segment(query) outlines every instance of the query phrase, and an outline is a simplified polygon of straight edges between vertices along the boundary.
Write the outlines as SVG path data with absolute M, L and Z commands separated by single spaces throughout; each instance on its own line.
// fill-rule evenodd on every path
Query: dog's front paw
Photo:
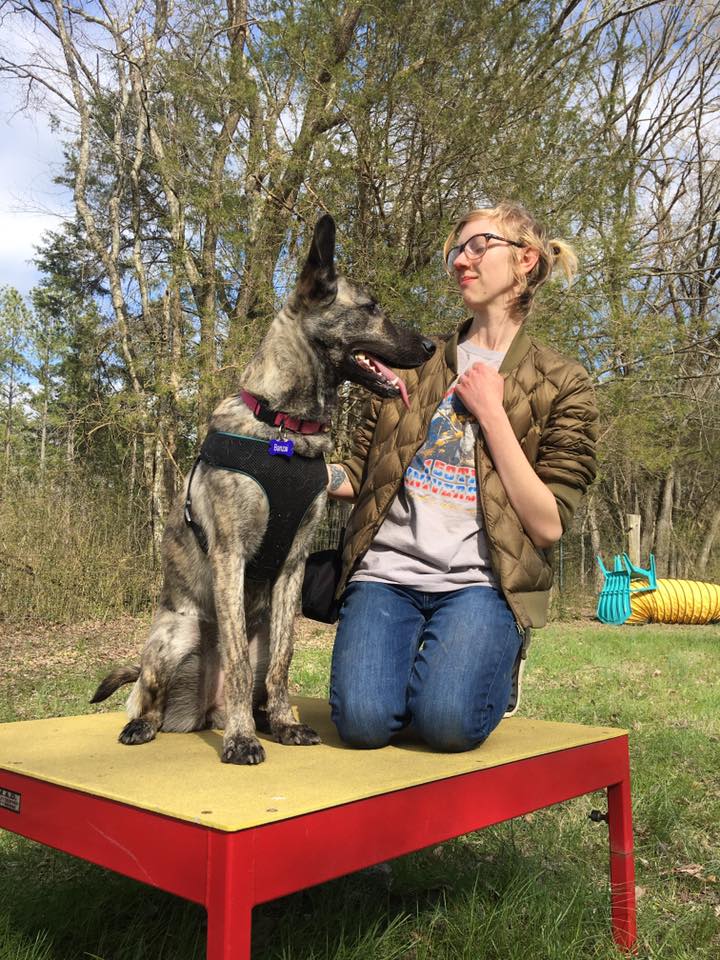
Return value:
M 321 739 L 317 733 L 312 728 L 305 724 L 300 723 L 298 724 L 279 724 L 273 727 L 273 734 L 279 742 L 285 745 L 315 745 L 321 743 Z
M 118 739 L 122 743 L 126 745 L 133 745 L 145 743 L 152 741 L 156 735 L 156 731 L 152 725 L 147 721 L 141 718 L 137 718 L 128 722 L 121 732 Z
M 265 751 L 257 738 L 236 736 L 226 737 L 223 743 L 223 749 L 221 757 L 222 762 L 245 765 L 253 765 L 261 763 L 265 760 Z

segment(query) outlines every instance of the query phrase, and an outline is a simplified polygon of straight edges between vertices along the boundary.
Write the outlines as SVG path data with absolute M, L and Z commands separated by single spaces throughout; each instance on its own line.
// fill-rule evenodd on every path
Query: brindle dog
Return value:
M 159 730 L 183 732 L 211 727 L 224 728 L 222 762 L 255 765 L 266 756 L 257 736 L 253 711 L 266 698 L 265 711 L 270 732 L 280 743 L 306 745 L 320 742 L 314 730 L 296 721 L 289 702 L 288 673 L 293 647 L 293 625 L 307 553 L 327 499 L 324 490 L 313 502 L 302 521 L 287 556 L 274 582 L 253 581 L 245 576 L 245 568 L 258 551 L 269 521 L 268 499 L 256 482 L 242 473 L 211 467 L 200 461 L 192 482 L 192 510 L 209 541 L 206 554 L 183 517 L 188 479 L 167 520 L 162 546 L 164 580 L 158 608 L 138 666 L 117 668 L 102 681 L 91 702 L 103 701 L 124 683 L 135 682 L 126 707 L 130 719 L 118 738 L 127 745 L 151 741 Z M 335 226 L 331 217 L 325 216 L 316 224 L 311 249 L 291 297 L 280 311 L 242 377 L 243 389 L 264 400 L 272 410 L 286 412 L 301 420 L 328 423 L 337 401 L 337 388 L 343 380 L 352 380 L 382 397 L 407 397 L 405 386 L 387 367 L 409 368 L 425 362 L 435 349 L 433 343 L 410 331 L 393 327 L 369 291 L 334 272 Z M 238 395 L 223 400 L 210 417 L 209 430 L 269 439 L 277 438 L 277 430 L 258 419 Z M 329 432 L 292 435 L 296 455 L 320 458 L 332 449 Z

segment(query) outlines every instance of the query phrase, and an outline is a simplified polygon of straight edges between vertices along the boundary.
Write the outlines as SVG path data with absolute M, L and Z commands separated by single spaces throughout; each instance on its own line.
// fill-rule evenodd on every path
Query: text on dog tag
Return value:
M 282 455 L 288 457 L 292 457 L 294 445 L 293 441 L 288 439 L 284 440 L 278 440 L 274 439 L 269 441 L 268 455 Z

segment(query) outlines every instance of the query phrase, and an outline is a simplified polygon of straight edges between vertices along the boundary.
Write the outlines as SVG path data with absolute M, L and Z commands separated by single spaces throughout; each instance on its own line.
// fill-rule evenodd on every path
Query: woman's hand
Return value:
M 502 411 L 504 379 L 494 368 L 480 362 L 476 362 L 461 375 L 456 383 L 455 392 L 465 407 L 476 419 L 481 426 L 485 425 Z

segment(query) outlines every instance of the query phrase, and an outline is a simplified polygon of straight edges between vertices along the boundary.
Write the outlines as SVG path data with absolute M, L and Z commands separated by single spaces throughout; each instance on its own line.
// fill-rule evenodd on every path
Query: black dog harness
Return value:
M 323 457 L 269 455 L 269 441 L 221 432 L 212 432 L 207 435 L 191 471 L 185 504 L 185 522 L 192 529 L 202 550 L 208 553 L 208 543 L 205 531 L 192 517 L 191 489 L 195 471 L 200 461 L 215 468 L 228 470 L 245 474 L 258 483 L 265 493 L 269 507 L 268 525 L 258 552 L 246 566 L 246 576 L 254 580 L 274 580 L 288 555 L 296 533 L 308 509 L 317 497 L 327 487 L 327 472 Z

